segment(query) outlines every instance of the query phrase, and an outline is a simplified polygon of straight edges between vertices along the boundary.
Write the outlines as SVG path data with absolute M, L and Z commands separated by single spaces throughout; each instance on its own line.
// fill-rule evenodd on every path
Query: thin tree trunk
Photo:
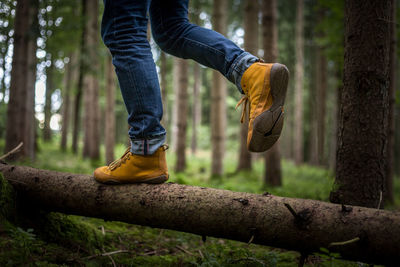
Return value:
M 108 54 L 106 64 L 106 99 L 105 122 L 105 145 L 106 163 L 107 165 L 112 162 L 114 158 L 115 136 L 115 125 L 116 127 L 115 118 L 115 92 L 116 88 L 115 83 L 115 74 L 111 55 Z
M 245 1 L 244 16 L 244 28 L 245 32 L 244 39 L 244 49 L 254 55 L 258 55 L 258 18 L 259 6 L 258 1 L 247 0 Z M 246 114 L 245 118 L 240 128 L 240 142 L 239 161 L 237 169 L 238 171 L 243 170 L 250 170 L 252 167 L 252 162 L 251 155 L 247 148 L 247 143 L 248 125 L 249 121 L 248 114 Z M 245 109 L 249 109 L 248 105 Z
M 62 118 L 61 141 L 61 148 L 64 152 L 67 147 L 68 132 L 69 128 L 71 111 L 71 91 L 74 84 L 76 80 L 76 70 L 75 72 L 77 55 L 76 53 L 71 53 L 69 57 L 70 59 L 69 64 L 65 67 L 64 80 L 64 93 L 62 111 Z
M 396 88 L 396 71 L 397 67 L 396 65 L 397 59 L 396 55 L 397 51 L 396 47 L 397 43 L 396 37 L 397 33 L 396 20 L 396 0 L 391 0 L 392 7 L 391 8 L 390 33 L 391 37 L 390 41 L 389 72 L 390 77 L 389 92 L 389 103 L 388 126 L 388 133 L 387 156 L 387 170 L 385 188 L 385 192 L 384 196 L 386 201 L 390 203 L 394 202 L 393 186 L 394 166 L 394 157 L 395 135 L 395 118 Z
M 193 68 L 194 79 L 193 90 L 193 96 L 192 117 L 192 129 L 191 150 L 193 154 L 195 154 L 197 150 L 197 138 L 198 126 L 200 126 L 201 122 L 201 95 L 200 91 L 202 82 L 202 77 L 200 65 L 198 63 L 194 63 Z
M 82 32 L 80 41 L 79 54 L 79 68 L 78 81 L 75 96 L 74 105 L 73 120 L 74 118 L 73 125 L 72 150 L 76 155 L 78 151 L 78 146 L 80 126 L 80 115 L 83 87 L 83 80 L 84 74 L 86 70 L 84 57 L 86 48 L 85 49 L 86 23 L 83 18 L 81 26 Z M 86 19 L 85 13 L 86 15 L 86 1 L 82 1 L 81 16 Z
M 165 53 L 161 51 L 160 58 L 161 64 L 160 68 L 161 84 L 161 90 L 163 109 L 163 115 L 161 123 L 168 133 L 169 131 L 169 123 L 168 104 L 168 100 L 167 79 L 167 60 L 166 55 Z
M 39 10 L 39 0 L 31 0 L 30 10 L 32 18 L 32 22 L 30 26 L 30 37 L 28 45 L 28 61 L 27 86 L 27 90 L 26 101 L 27 111 L 25 115 L 26 126 L 23 141 L 25 148 L 25 156 L 31 159 L 35 159 L 35 149 L 36 151 L 35 142 L 36 123 L 35 112 L 35 86 L 36 82 L 37 62 L 36 52 L 37 48 L 37 38 L 39 35 L 38 12 Z
M 295 116 L 294 125 L 294 158 L 297 165 L 303 163 L 303 109 L 303 90 L 304 68 L 304 39 L 303 37 L 304 19 L 303 11 L 304 7 L 304 0 L 297 0 L 296 23 L 296 31 L 295 40 L 296 48 L 295 52 L 296 56 L 295 75 L 295 93 L 294 118 Z
M 83 155 L 92 159 L 98 159 L 100 155 L 99 147 L 100 145 L 100 123 L 99 92 L 99 86 L 97 77 L 98 71 L 98 1 L 88 1 L 87 3 L 86 15 L 87 19 L 86 24 L 86 29 L 85 42 L 87 49 L 87 54 L 90 70 L 84 76 L 84 85 L 85 89 L 84 94 L 85 117 L 84 130 L 84 144 Z
M 73 120 L 74 118 L 73 125 L 73 133 L 72 146 L 72 150 L 76 155 L 78 151 L 78 146 L 80 126 L 80 115 L 81 105 L 83 86 L 83 76 L 84 70 L 82 57 L 82 53 L 80 53 L 79 58 L 80 56 L 79 73 L 78 78 L 78 82 L 75 96 L 74 105 Z
M 327 79 L 327 61 L 322 48 L 317 48 L 317 67 L 319 70 L 318 75 L 319 75 L 318 79 L 317 96 L 317 101 L 316 105 L 317 109 L 317 150 L 318 160 L 317 164 L 321 165 L 322 164 L 326 164 L 324 149 L 325 139 L 325 127 L 326 105 L 326 101 Z
M 243 122 L 240 126 L 239 137 L 240 137 L 239 158 L 237 169 L 237 171 L 244 170 L 251 170 L 252 168 L 252 158 L 250 153 L 247 148 L 247 139 L 248 127 L 249 117 L 246 113 Z M 248 110 L 249 106 L 247 106 Z
M 177 159 L 175 169 L 176 172 L 181 172 L 185 170 L 186 166 L 186 138 L 187 134 L 188 104 L 188 74 L 187 70 L 188 68 L 188 64 L 187 60 L 176 58 L 175 64 L 177 64 L 179 79 L 178 85 L 177 102 L 176 104 L 178 109 L 177 118 L 177 152 L 176 150 Z
M 45 95 L 44 116 L 44 121 L 43 136 L 43 140 L 46 141 L 50 141 L 52 135 L 50 126 L 50 122 L 52 114 L 51 109 L 52 104 L 51 97 L 54 88 L 53 79 L 54 63 L 50 56 L 51 65 L 50 66 L 46 68 L 46 91 Z
M 338 67 L 336 67 L 336 72 L 335 76 L 337 80 L 338 85 L 335 90 L 333 94 L 334 96 L 334 103 L 332 111 L 333 116 L 332 125 L 332 129 L 330 135 L 330 140 L 329 167 L 330 169 L 335 171 L 336 173 L 336 166 L 337 144 L 339 132 L 340 110 L 339 105 L 340 107 L 341 94 L 343 87 L 341 81 L 342 77 Z
M 197 150 L 198 128 L 201 124 L 201 92 L 200 92 L 202 85 L 202 69 L 198 63 L 194 62 L 193 69 L 193 73 L 194 81 L 193 85 L 192 118 L 192 129 L 191 146 L 191 150 L 192 154 L 196 154 Z M 201 1 L 191 1 L 191 22 L 197 25 L 200 25 Z
M 316 125 L 316 140 L 317 147 L 316 145 L 317 158 L 316 156 L 317 161 L 315 163 L 319 165 L 326 165 L 326 160 L 324 148 L 325 142 L 325 126 L 326 108 L 327 80 L 327 60 L 324 53 L 324 48 L 317 44 L 316 53 L 316 58 L 317 60 L 316 67 L 316 120 L 317 124 Z M 325 15 L 325 10 L 321 8 L 318 11 L 318 22 L 320 23 L 323 19 Z M 322 38 L 324 35 L 323 31 L 319 30 L 317 33 L 318 38 Z
M 2 94 L 2 98 L 0 101 L 0 105 L 4 103 L 5 103 L 6 83 L 5 85 L 6 71 L 6 61 L 8 52 L 8 48 L 6 48 L 3 55 L 2 56 L 2 63 L 1 67 L 3 71 L 3 75 L 0 81 L 1 90 L 0 93 Z M 7 33 L 4 43 L 8 45 L 11 37 Z
M 29 143 L 35 137 L 31 137 L 33 124 L 26 120 L 32 120 L 33 110 L 31 106 L 34 99 L 32 81 L 35 77 L 34 73 L 36 65 L 34 61 L 36 42 L 36 35 L 33 31 L 37 14 L 36 2 L 27 0 L 22 0 L 17 2 L 16 12 L 14 26 L 13 60 L 12 65 L 8 107 L 7 112 L 7 119 L 6 136 L 5 151 L 8 152 L 17 146 L 21 142 L 28 142 L 22 149 L 20 153 L 12 155 L 8 160 L 16 160 L 19 156 L 26 157 L 32 157 L 34 151 L 31 150 L 33 146 Z
M 390 29 L 391 7 L 390 1 L 381 1 L 365 0 L 363 1 L 346 1 L 345 26 L 345 37 L 344 84 L 340 107 L 341 113 L 339 130 L 337 160 L 337 174 L 335 182 L 336 191 L 332 192 L 330 198 L 331 202 L 379 208 L 387 172 L 387 144 L 388 122 L 387 118 L 389 105 L 388 96 L 388 91 L 390 43 Z
M 0 164 L 0 170 L 13 186 L 17 193 L 25 198 L 23 205 L 53 211 L 119 221 L 153 227 L 171 229 L 206 236 L 230 239 L 298 251 L 308 254 L 320 252 L 320 248 L 326 248 L 332 253 L 338 253 L 345 259 L 388 265 L 398 262 L 400 247 L 400 212 L 396 212 L 359 207 L 345 206 L 313 200 L 286 198 L 266 194 L 262 195 L 229 191 L 225 190 L 166 183 L 158 185 L 143 184 L 118 186 L 105 186 L 96 182 L 92 176 L 35 169 L 28 167 Z M 334 245 L 334 241 L 344 243 Z
M 211 145 L 212 149 L 211 164 L 211 176 L 222 176 L 223 172 L 223 164 L 225 147 L 225 143 L 226 135 L 225 137 L 227 115 L 226 114 L 226 96 L 227 86 L 225 78 L 221 74 L 216 71 L 213 71 L 213 87 L 211 91 Z M 227 0 L 214 0 L 213 14 L 212 17 L 213 29 L 218 32 L 224 35 L 226 34 L 227 20 Z
M 176 58 L 173 58 L 173 94 L 175 101 L 175 102 L 172 107 L 171 129 L 171 144 L 173 152 L 177 152 L 177 145 L 178 125 L 178 104 L 179 98 L 178 100 L 179 92 L 179 85 L 178 87 L 180 80 L 180 71 L 178 61 Z
M 310 128 L 308 136 L 305 141 L 306 145 L 308 141 L 309 150 L 308 148 L 308 157 L 309 155 L 308 162 L 312 165 L 317 166 L 319 161 L 318 156 L 319 158 L 318 151 L 318 119 L 317 112 L 318 108 L 317 106 L 318 100 L 317 91 L 319 90 L 318 86 L 319 66 L 316 64 L 319 64 L 318 59 L 318 46 L 314 46 L 314 50 L 310 53 L 311 55 L 313 68 L 312 73 L 315 75 L 310 75 L 310 80 L 314 81 L 309 87 L 309 94 L 308 101 L 307 105 L 309 106 L 308 117 Z
M 277 17 L 277 0 L 269 0 L 267 1 L 263 1 L 262 8 L 263 15 L 262 18 L 262 24 L 263 28 L 262 31 L 263 41 L 262 39 L 264 54 L 264 60 L 267 62 L 276 62 L 278 57 L 278 40 Z M 265 154 L 265 162 L 264 183 L 271 186 L 278 186 L 282 185 L 281 159 L 280 146 L 280 141 L 277 141 Z

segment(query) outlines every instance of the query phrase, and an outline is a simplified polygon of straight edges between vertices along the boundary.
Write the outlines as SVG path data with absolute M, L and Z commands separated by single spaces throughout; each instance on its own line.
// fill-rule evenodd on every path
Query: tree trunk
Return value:
M 397 59 L 396 55 L 397 51 L 396 47 L 397 43 L 396 36 L 397 32 L 396 21 L 396 0 L 391 0 L 392 7 L 391 8 L 390 33 L 390 45 L 389 68 L 390 81 L 388 95 L 389 93 L 389 103 L 388 126 L 388 132 L 387 155 L 387 170 L 385 188 L 384 193 L 384 198 L 386 202 L 392 203 L 394 202 L 393 187 L 394 165 L 395 130 L 395 118 L 396 88 L 396 71 L 397 67 L 396 65 Z
M 211 145 L 212 149 L 211 164 L 211 176 L 222 176 L 223 172 L 223 163 L 225 147 L 225 142 L 226 136 L 225 136 L 227 120 L 226 107 L 226 96 L 227 86 L 225 78 L 221 74 L 216 71 L 213 71 L 213 75 L 211 95 Z M 214 3 L 212 19 L 213 29 L 221 34 L 226 35 L 227 19 L 227 0 L 214 0 Z
M 258 1 L 246 0 L 244 10 L 244 46 L 245 50 L 255 55 L 259 54 L 258 53 L 258 18 L 259 6 Z M 244 170 L 252 170 L 252 162 L 251 153 L 248 151 L 247 146 L 248 124 L 249 122 L 248 114 L 246 114 L 243 122 L 240 127 L 240 142 L 239 161 L 237 171 Z M 249 109 L 249 106 L 243 108 Z
M 30 11 L 32 15 L 32 23 L 30 26 L 30 34 L 31 34 L 28 45 L 28 57 L 27 61 L 28 65 L 27 80 L 27 90 L 26 101 L 27 111 L 25 115 L 26 126 L 23 141 L 25 148 L 25 156 L 31 159 L 35 159 L 35 151 L 36 149 L 35 144 L 36 138 L 35 134 L 36 130 L 35 105 L 35 91 L 37 68 L 37 59 L 36 55 L 37 45 L 37 38 L 39 35 L 38 13 L 39 9 L 39 0 L 31 0 Z
M 322 48 L 317 48 L 317 69 L 320 69 L 317 73 L 318 85 L 316 94 L 317 96 L 317 101 L 316 105 L 317 109 L 317 153 L 318 165 L 324 164 L 326 163 L 324 151 L 325 137 L 325 125 L 326 103 L 327 77 L 327 61 Z
M 106 99 L 105 122 L 105 145 L 106 163 L 107 165 L 113 161 L 114 159 L 115 135 L 115 129 L 116 125 L 115 118 L 115 93 L 116 89 L 115 78 L 115 73 L 110 53 L 107 57 L 106 66 Z
M 296 28 L 295 41 L 296 47 L 295 54 L 296 58 L 295 73 L 295 97 L 294 118 L 295 116 L 294 125 L 294 155 L 295 163 L 299 164 L 303 163 L 303 90 L 304 68 L 304 44 L 303 31 L 304 17 L 303 13 L 304 5 L 304 0 L 297 0 L 296 23 Z
M 54 67 L 54 63 L 52 59 L 51 60 L 52 56 L 51 54 L 49 58 L 50 59 L 51 65 L 46 68 L 46 90 L 45 95 L 44 116 L 44 121 L 43 136 L 43 140 L 46 141 L 50 141 L 51 139 L 52 134 L 50 126 L 50 122 L 52 114 L 51 109 L 52 103 L 51 96 L 53 92 L 54 88 L 53 77 Z
M 343 206 L 319 201 L 278 197 L 266 193 L 262 195 L 168 183 L 159 185 L 135 184 L 120 186 L 108 186 L 96 182 L 91 176 L 35 169 L 31 168 L 0 164 L 0 170 L 4 176 L 27 201 L 24 205 L 33 205 L 47 210 L 119 221 L 153 227 L 171 229 L 206 236 L 230 239 L 298 251 L 307 254 L 320 251 L 320 248 L 326 248 L 335 253 L 340 253 L 342 258 L 379 264 L 389 264 L 397 262 L 400 249 L 400 212 L 393 212 L 360 207 Z
M 175 169 L 176 172 L 181 172 L 185 170 L 186 166 L 186 138 L 187 134 L 188 104 L 188 71 L 187 73 L 188 65 L 188 61 L 180 58 L 176 58 L 177 69 L 179 80 L 178 78 L 177 102 L 176 104 L 178 109 L 177 118 L 177 148 L 176 152 L 177 158 Z
M 165 53 L 161 51 L 160 58 L 161 64 L 160 68 L 161 86 L 160 84 L 161 90 L 163 109 L 163 115 L 161 123 L 168 133 L 169 131 L 169 123 L 168 104 L 168 100 L 167 79 L 167 60 L 166 55 Z
M 367 0 L 363 1 L 346 1 L 345 26 L 345 37 L 344 84 L 340 108 L 341 112 L 338 139 L 336 191 L 332 192 L 330 198 L 332 202 L 371 207 L 379 207 L 384 186 L 387 169 L 387 138 L 388 122 L 387 118 L 389 105 L 388 101 L 390 40 L 390 30 L 391 6 L 390 1 L 380 1 Z
M 324 53 L 324 48 L 317 44 L 316 53 L 316 94 L 315 98 L 316 102 L 315 104 L 316 108 L 316 148 L 316 159 L 315 164 L 320 165 L 326 165 L 326 159 L 324 151 L 325 137 L 325 124 L 326 108 L 327 76 L 327 60 Z M 322 22 L 325 16 L 325 10 L 321 8 L 318 11 L 318 23 Z M 318 38 L 323 38 L 324 34 L 322 30 L 318 29 L 317 34 Z
M 264 60 L 267 62 L 276 62 L 278 57 L 278 40 L 277 17 L 277 1 L 275 0 L 262 1 L 262 27 L 263 25 L 262 31 L 263 41 L 262 39 L 264 54 Z M 265 154 L 265 161 L 264 184 L 271 186 L 278 186 L 282 185 L 281 158 L 280 147 L 280 143 L 278 140 Z
M 83 85 L 83 77 L 86 69 L 85 66 L 85 62 L 84 58 L 85 52 L 85 43 L 86 29 L 85 25 L 86 25 L 85 21 L 86 17 L 86 1 L 82 1 L 82 7 L 81 11 L 82 21 L 82 33 L 80 42 L 79 53 L 79 67 L 78 82 L 75 95 L 74 105 L 73 120 L 74 118 L 73 125 L 72 150 L 76 155 L 78 151 L 78 146 L 80 126 L 80 114 L 82 97 Z
M 21 142 L 25 143 L 20 153 L 12 155 L 8 160 L 15 160 L 19 156 L 33 158 L 34 154 L 34 128 L 33 118 L 34 114 L 34 86 L 36 78 L 36 52 L 37 20 L 38 4 L 36 0 L 22 0 L 17 2 L 16 12 L 14 26 L 14 32 L 13 55 L 9 95 L 9 99 L 7 111 L 7 121 L 5 151 L 7 152 L 13 149 Z
M 0 92 L 2 95 L 2 97 L 0 101 L 0 108 L 2 104 L 5 104 L 6 85 L 5 81 L 6 73 L 6 61 L 8 56 L 7 56 L 9 49 L 8 47 L 6 48 L 5 49 L 3 54 L 2 52 L 2 60 L 1 69 L 3 70 L 3 74 L 0 81 L 0 86 L 1 90 Z M 7 34 L 4 42 L 7 46 L 9 46 L 10 38 L 9 34 Z
M 91 63 L 87 65 L 88 69 L 84 76 L 84 105 L 85 109 L 84 124 L 84 144 L 83 155 L 92 159 L 98 159 L 100 155 L 99 147 L 100 145 L 100 120 L 99 97 L 98 70 L 98 13 L 98 1 L 89 1 L 85 4 L 87 5 L 86 14 L 87 19 L 86 24 L 85 44 L 87 48 L 87 60 Z
M 339 126 L 340 110 L 339 105 L 340 107 L 341 94 L 343 87 L 342 82 L 341 84 L 342 77 L 341 72 L 337 66 L 336 68 L 336 72 L 335 77 L 337 85 L 336 89 L 333 94 L 334 103 L 332 111 L 333 116 L 332 125 L 332 129 L 330 135 L 330 142 L 329 147 L 330 145 L 329 162 L 329 167 L 330 169 L 335 171 L 336 174 L 336 166 L 337 144 L 339 132 Z
M 248 151 L 247 146 L 247 138 L 248 128 L 249 118 L 248 113 L 246 113 L 243 122 L 240 126 L 240 130 L 239 134 L 240 140 L 239 154 L 238 165 L 236 170 L 238 171 L 245 170 L 251 170 L 252 168 L 252 160 L 251 153 Z M 245 108 L 247 109 L 250 107 L 248 106 Z M 244 108 L 246 107 L 241 107 Z
M 308 141 L 308 148 L 309 146 L 308 152 L 304 153 L 306 158 L 308 153 L 308 161 L 310 165 L 317 166 L 319 161 L 318 156 L 319 158 L 318 151 L 318 122 L 317 109 L 318 111 L 317 105 L 318 101 L 317 96 L 317 91 L 319 90 L 318 85 L 319 66 L 316 64 L 319 64 L 318 59 L 318 46 L 314 44 L 312 51 L 310 52 L 310 56 L 312 64 L 311 73 L 315 75 L 310 74 L 310 78 L 313 82 L 309 87 L 309 92 L 308 103 L 306 104 L 309 108 L 308 112 L 309 130 L 308 137 L 305 138 L 305 145 Z
M 198 128 L 201 124 L 201 93 L 200 93 L 202 82 L 202 77 L 201 68 L 199 64 L 198 63 L 194 63 L 193 70 L 194 75 L 193 94 L 192 118 L 192 131 L 191 148 L 192 154 L 195 154 L 197 150 L 197 138 Z
M 70 60 L 68 64 L 65 68 L 64 79 L 64 93 L 62 111 L 62 118 L 61 141 L 61 148 L 64 152 L 67 147 L 67 142 L 69 129 L 70 125 L 71 107 L 71 91 L 76 83 L 77 73 L 76 68 L 77 70 L 77 54 L 78 53 L 74 52 L 69 55 Z

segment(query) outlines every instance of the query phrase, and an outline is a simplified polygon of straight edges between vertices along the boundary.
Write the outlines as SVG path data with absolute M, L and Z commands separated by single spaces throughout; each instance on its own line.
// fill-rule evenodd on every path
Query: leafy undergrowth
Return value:
M 19 227 L 4 219 L 10 212 L 8 207 L 13 207 L 6 195 L 12 193 L 4 181 L 0 181 L 0 266 L 30 265 L 35 266 L 98 266 L 102 265 L 117 266 L 297 266 L 300 257 L 300 253 L 233 241 L 207 237 L 205 243 L 200 236 L 175 231 L 158 229 L 115 222 L 106 221 L 99 219 L 53 213 L 47 214 L 39 228 Z M 210 178 L 209 168 L 210 162 L 208 153 L 201 151 L 195 156 L 188 155 L 188 167 L 186 173 L 173 173 L 174 156 L 170 150 L 167 158 L 171 173 L 170 181 L 178 183 L 257 193 L 268 192 L 282 196 L 327 200 L 333 181 L 333 175 L 328 170 L 304 165 L 296 168 L 291 162 L 283 161 L 283 186 L 278 188 L 266 188 L 262 182 L 263 162 L 261 158 L 255 161 L 253 171 L 235 173 L 236 153 L 228 153 L 225 168 L 225 176 L 217 178 Z M 45 169 L 90 174 L 99 163 L 84 159 L 69 152 L 62 153 L 55 144 L 40 144 L 41 150 L 35 162 L 20 162 L 23 164 Z M 309 256 L 305 266 L 365 266 L 360 263 L 342 261 L 334 258 L 336 255 L 321 254 Z M 119 145 L 116 149 L 116 155 L 122 155 L 124 148 Z

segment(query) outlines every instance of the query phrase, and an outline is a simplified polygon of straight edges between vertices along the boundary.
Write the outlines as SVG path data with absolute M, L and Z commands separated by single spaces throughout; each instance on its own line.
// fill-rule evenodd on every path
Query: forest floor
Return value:
M 300 253 L 257 245 L 208 237 L 204 243 L 200 236 L 175 231 L 151 228 L 91 218 L 53 213 L 47 215 L 52 223 L 50 228 L 44 234 L 41 230 L 16 226 L 5 219 L 0 210 L 0 266 L 18 266 L 22 265 L 39 266 L 97 266 L 101 265 L 108 266 L 297 266 L 300 257 Z M 267 188 L 262 183 L 263 163 L 262 157 L 254 162 L 252 171 L 236 172 L 237 153 L 227 152 L 225 163 L 225 175 L 220 178 L 209 178 L 210 158 L 209 152 L 199 151 L 196 156 L 188 154 L 188 167 L 185 173 L 173 173 L 174 156 L 170 149 L 168 155 L 171 182 L 255 193 L 268 192 L 275 195 L 328 201 L 329 193 L 333 183 L 333 173 L 325 169 L 304 165 L 297 167 L 291 162 L 283 160 L 283 186 L 276 188 Z M 21 162 L 17 163 L 41 168 L 69 172 L 91 174 L 99 162 L 94 162 L 75 155 L 71 151 L 61 152 L 57 143 L 40 144 L 40 149 L 35 162 Z M 305 266 L 368 266 L 361 263 L 344 261 L 337 259 L 338 255 L 327 255 L 322 248 L 321 253 L 308 257 Z M 400 205 L 400 195 L 396 195 L 396 204 L 387 208 L 396 210 Z M 125 148 L 119 145 L 116 149 L 116 155 L 122 155 Z M 396 179 L 395 192 L 400 192 L 400 180 Z M 0 152 L 3 145 L 0 140 Z M 4 184 L 0 183 L 0 194 L 1 188 Z

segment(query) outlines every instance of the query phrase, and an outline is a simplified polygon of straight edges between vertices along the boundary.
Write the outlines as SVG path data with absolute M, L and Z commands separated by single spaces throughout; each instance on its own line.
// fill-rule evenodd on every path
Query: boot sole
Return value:
M 122 181 L 111 179 L 105 180 L 103 181 L 95 180 L 101 183 L 110 185 L 125 184 L 145 183 L 150 184 L 158 184 L 163 183 L 168 180 L 169 176 L 170 175 L 162 175 L 160 176 L 148 179 L 131 181 Z
M 248 147 L 249 151 L 254 152 L 263 152 L 272 147 L 279 138 L 283 127 L 284 116 L 283 107 L 286 95 L 289 77 L 289 72 L 286 66 L 278 63 L 274 63 L 271 69 L 270 76 L 270 84 L 273 103 L 270 109 L 263 112 L 254 119 L 253 126 L 253 132 Z

